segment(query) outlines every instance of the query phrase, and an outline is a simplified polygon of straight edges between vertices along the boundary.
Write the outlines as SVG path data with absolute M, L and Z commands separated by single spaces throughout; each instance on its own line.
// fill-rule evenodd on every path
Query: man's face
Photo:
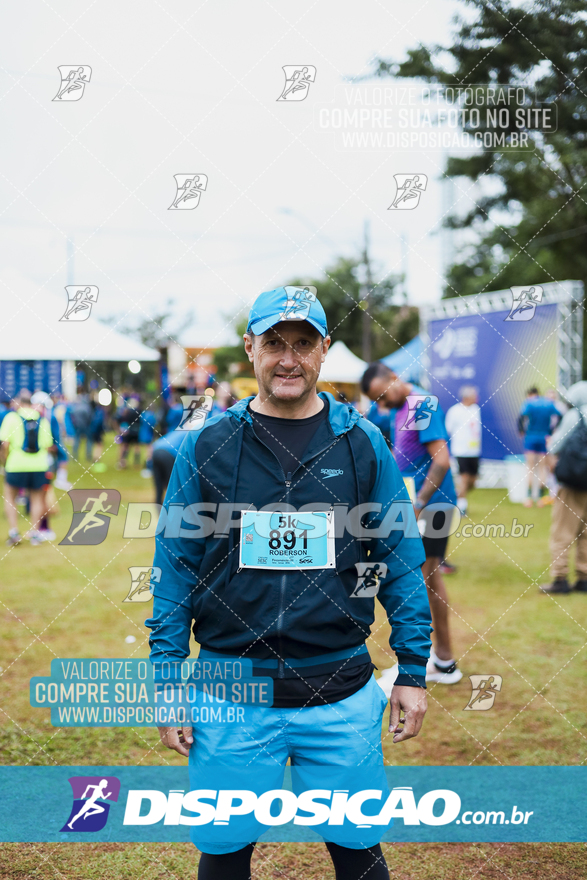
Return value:
M 376 377 L 370 383 L 368 395 L 370 399 L 390 408 L 395 409 L 399 409 L 405 402 L 410 390 L 410 386 L 393 373 L 384 376 Z
M 303 401 L 314 389 L 330 343 L 330 336 L 323 339 L 317 330 L 306 321 L 281 322 L 253 340 L 247 333 L 245 337 L 245 349 L 252 364 L 262 397 L 284 402 Z

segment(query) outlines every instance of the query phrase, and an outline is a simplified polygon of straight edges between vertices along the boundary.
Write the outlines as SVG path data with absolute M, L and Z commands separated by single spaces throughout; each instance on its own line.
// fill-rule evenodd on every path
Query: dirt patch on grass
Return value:
M 587 846 L 579 844 L 382 844 L 393 880 L 542 880 L 583 880 L 587 874 Z M 190 844 L 56 843 L 52 844 L 4 844 L 0 854 L 0 877 L 4 880 L 53 880 L 60 877 L 69 880 L 167 880 L 194 878 L 199 854 Z M 253 879 L 259 880 L 334 880 L 334 872 L 325 846 L 318 844 L 258 844 L 253 859 Z

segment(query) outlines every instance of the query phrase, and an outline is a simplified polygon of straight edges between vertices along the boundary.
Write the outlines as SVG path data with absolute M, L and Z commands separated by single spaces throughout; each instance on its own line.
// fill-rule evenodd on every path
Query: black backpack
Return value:
M 581 410 L 577 408 L 580 420 L 570 434 L 561 450 L 559 458 L 554 471 L 556 480 L 572 489 L 587 491 L 587 427 Z
M 33 454 L 39 452 L 39 437 L 40 417 L 35 419 L 27 419 L 21 416 L 23 422 L 25 435 L 22 449 L 24 452 Z

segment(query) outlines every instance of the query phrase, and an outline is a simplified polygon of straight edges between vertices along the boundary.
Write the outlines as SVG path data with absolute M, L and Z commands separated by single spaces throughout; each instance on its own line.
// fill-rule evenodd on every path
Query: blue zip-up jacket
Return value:
M 322 421 L 294 473 L 285 475 L 276 456 L 256 435 L 246 398 L 206 423 L 202 430 L 187 434 L 175 462 L 165 499 L 166 525 L 157 537 L 154 565 L 161 568 L 161 581 L 154 586 L 153 616 L 145 624 L 151 628 L 151 659 L 159 679 L 163 661 L 183 661 L 189 654 L 190 629 L 205 652 L 250 658 L 263 674 L 283 678 L 305 675 L 317 675 L 348 668 L 369 660 L 365 644 L 374 620 L 374 598 L 350 597 L 357 585 L 356 563 L 370 561 L 387 563 L 387 576 L 381 580 L 378 594 L 392 627 L 390 643 L 399 660 L 398 684 L 425 686 L 425 667 L 430 648 L 430 612 L 426 589 L 420 569 L 425 557 L 413 511 L 402 477 L 379 429 L 350 406 L 336 402 L 331 394 L 319 394 L 329 402 L 329 418 Z M 319 509 L 335 508 L 336 569 L 279 571 L 239 568 L 238 510 L 280 504 Z M 347 513 L 360 504 L 373 506 L 361 521 L 370 528 L 379 525 L 395 500 L 392 519 L 405 521 L 407 528 L 396 525 L 386 537 L 355 537 L 346 529 Z M 225 505 L 217 515 L 215 505 Z
M 175 457 L 177 454 L 180 447 L 187 436 L 187 432 L 182 430 L 173 430 L 160 437 L 154 441 L 152 448 L 154 452 L 158 450 L 163 450 L 170 453 Z

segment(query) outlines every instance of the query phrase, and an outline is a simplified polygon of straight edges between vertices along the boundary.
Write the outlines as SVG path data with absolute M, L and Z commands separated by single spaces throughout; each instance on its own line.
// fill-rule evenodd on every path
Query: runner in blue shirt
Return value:
M 152 445 L 151 464 L 151 469 L 155 488 L 155 500 L 156 504 L 162 504 L 179 449 L 188 432 L 174 429 L 156 440 Z
M 533 487 L 536 481 L 539 494 L 536 505 L 541 506 L 552 503 L 553 499 L 549 496 L 547 484 L 548 478 L 546 438 L 552 434 L 561 418 L 561 414 L 552 400 L 539 395 L 538 388 L 533 387 L 528 390 L 526 400 L 521 408 L 518 420 L 518 429 L 524 440 L 525 455 L 528 468 L 528 497 L 524 503 L 525 507 L 531 508 L 533 504 Z
M 90 450 L 90 454 L 94 463 L 93 467 L 95 471 L 102 472 L 106 470 L 106 464 L 100 461 L 103 451 L 102 447 L 105 424 L 104 423 L 104 408 L 95 400 L 91 402 L 92 412 L 92 416 L 88 431 L 88 445 Z
M 145 448 L 145 465 L 141 472 L 141 476 L 145 478 L 151 478 L 153 440 L 157 421 L 157 416 L 148 406 L 140 413 L 140 422 L 138 432 L 138 440 L 140 448 Z
M 140 418 L 139 433 L 139 443 L 148 446 L 152 443 L 157 419 L 155 413 L 149 409 L 145 409 L 141 414 Z
M 456 495 L 451 470 L 444 416 L 436 398 L 417 386 L 402 380 L 380 361 L 368 367 L 362 378 L 362 390 L 374 401 L 395 410 L 395 427 L 394 454 L 402 476 L 413 483 L 415 493 L 414 506 L 422 533 L 426 560 L 422 569 L 427 588 L 432 615 L 435 642 L 427 668 L 427 680 L 450 684 L 457 683 L 463 677 L 452 653 L 448 617 L 449 602 L 441 571 L 456 504 Z M 425 508 L 433 505 L 428 513 L 422 513 Z M 394 666 L 389 677 L 394 674 Z
M 66 423 L 67 419 L 73 432 L 73 426 L 70 418 L 68 405 L 56 394 L 52 395 L 53 406 L 51 409 L 51 418 L 50 423 L 53 440 L 56 447 L 57 467 L 56 476 L 54 482 L 54 487 L 63 491 L 68 491 L 72 488 L 72 484 L 68 480 L 68 454 L 62 441 L 62 434 L 67 434 Z
M 390 448 L 393 448 L 394 436 L 394 431 L 395 413 L 389 410 L 379 406 L 377 402 L 373 402 L 364 416 L 380 429 Z
M 176 395 L 174 395 L 173 402 L 166 413 L 165 420 L 166 426 L 168 431 L 172 431 L 176 429 L 182 420 L 183 414 L 183 407 L 181 402 Z

